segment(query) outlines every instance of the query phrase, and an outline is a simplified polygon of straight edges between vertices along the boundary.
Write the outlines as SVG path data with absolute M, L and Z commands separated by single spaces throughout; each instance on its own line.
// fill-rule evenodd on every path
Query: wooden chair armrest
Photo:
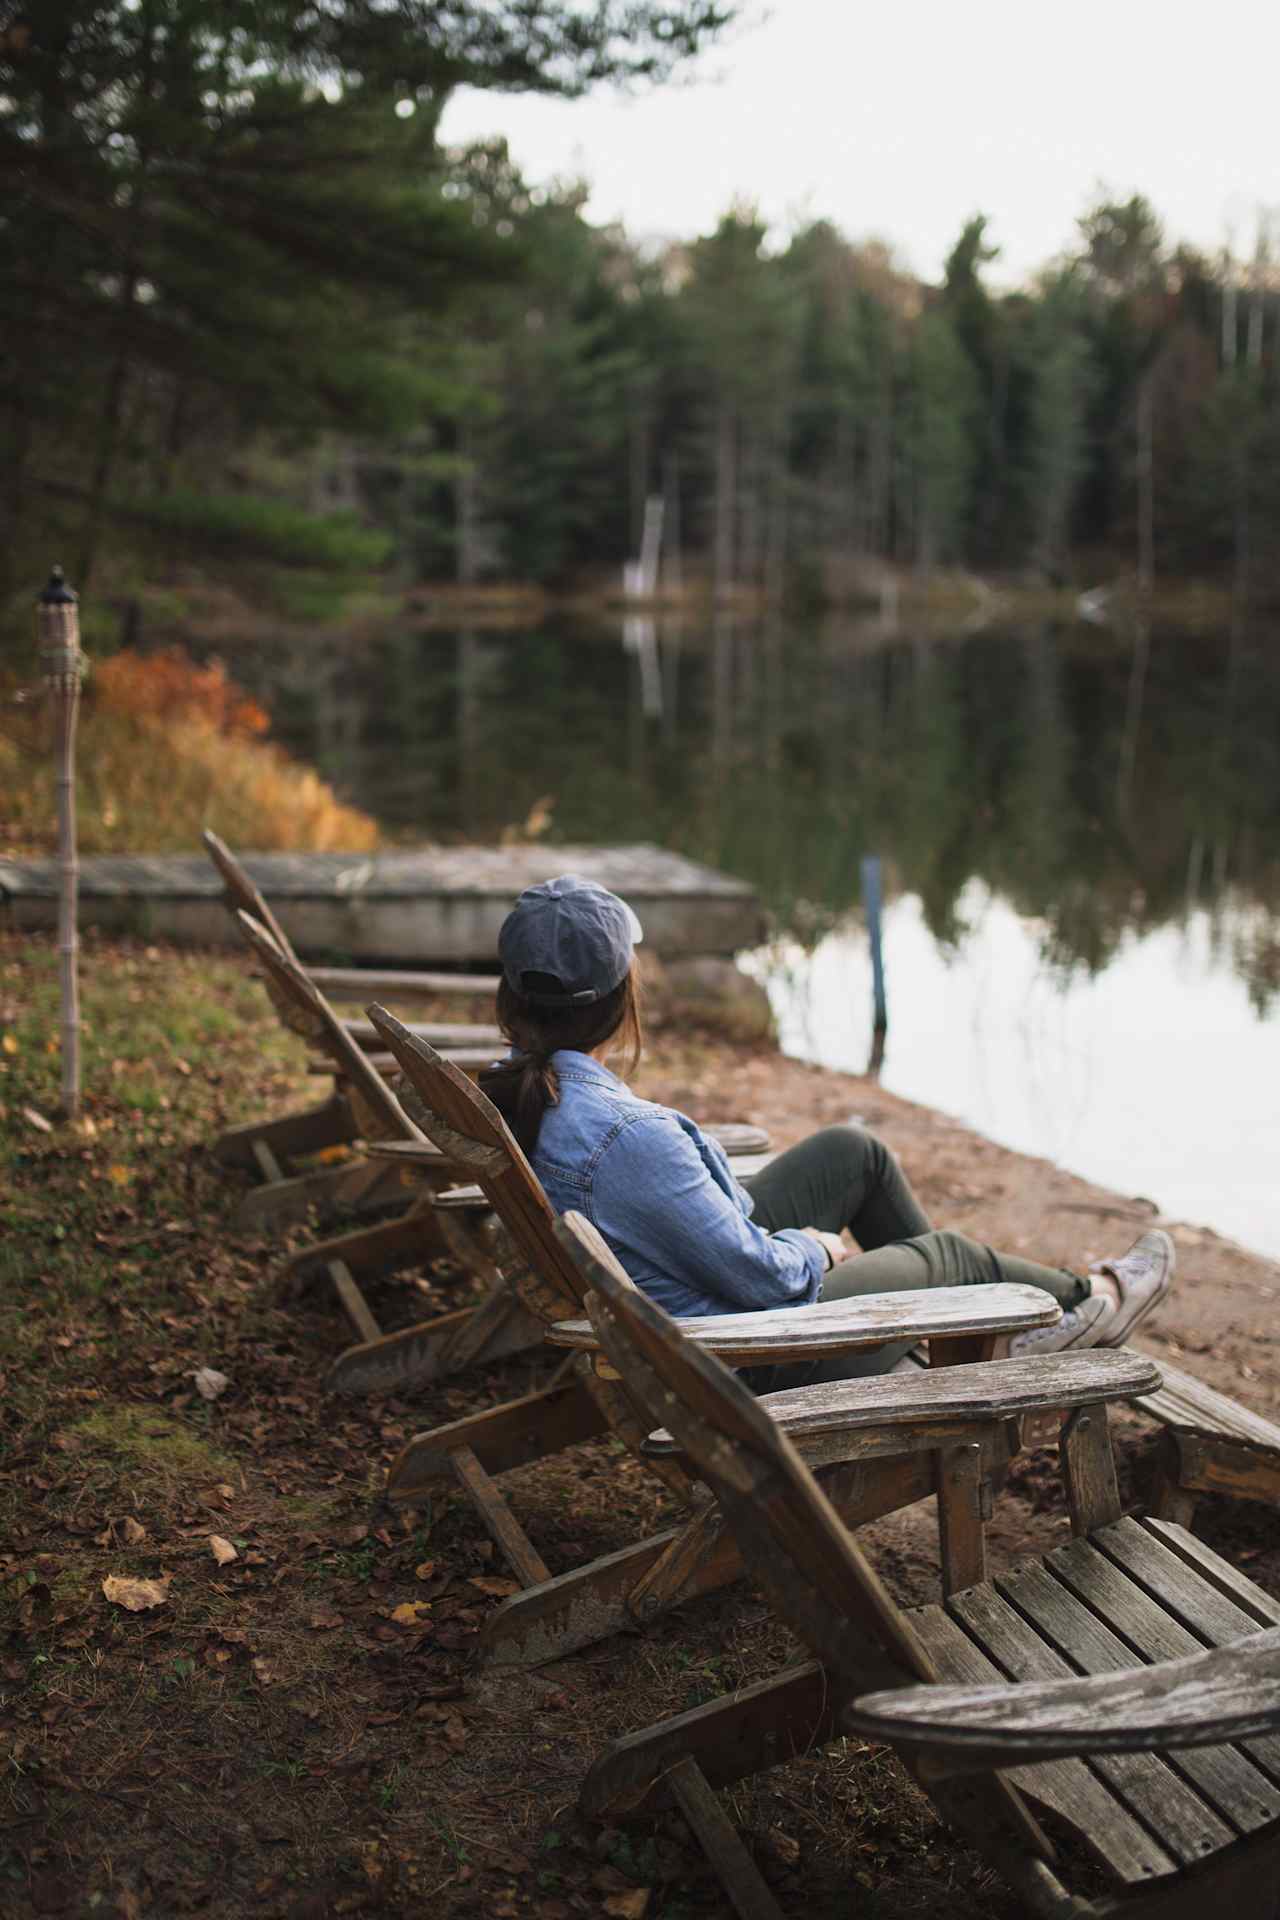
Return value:
M 463 1069 L 487 1067 L 492 1061 L 496 1053 L 492 1047 L 458 1048 L 450 1047 L 443 1050 L 445 1058 Z M 365 1058 L 368 1064 L 384 1076 L 399 1073 L 399 1064 L 394 1055 L 366 1053 Z M 320 1075 L 324 1074 L 341 1076 L 341 1071 L 332 1059 L 325 1057 L 313 1057 L 308 1060 L 306 1069 L 309 1074 Z
M 1072 1409 L 1153 1391 L 1160 1378 L 1158 1367 L 1144 1355 L 1124 1348 L 1034 1356 L 888 1374 L 764 1394 L 758 1402 L 797 1445 L 817 1436 L 950 1420 L 982 1426 L 1046 1409 Z M 681 1451 L 673 1436 L 663 1428 L 649 1437 L 643 1451 L 657 1455 Z
M 361 968 L 307 967 L 312 982 L 331 998 L 349 997 L 359 999 L 363 1005 L 370 999 L 386 1000 L 436 997 L 453 993 L 472 996 L 495 994 L 498 983 L 498 974 L 456 974 L 447 972 L 383 971 Z
M 423 1039 L 439 1050 L 478 1047 L 489 1049 L 491 1059 L 497 1057 L 507 1045 L 498 1027 L 492 1025 L 431 1022 L 410 1025 L 407 1030 L 416 1037 Z M 352 1040 L 365 1051 L 380 1049 L 384 1044 L 375 1027 L 367 1020 L 352 1018 L 342 1020 L 343 1027 Z
M 404 1140 L 368 1144 L 367 1150 L 370 1154 L 393 1158 L 409 1163 L 437 1160 L 440 1156 L 439 1150 L 429 1141 L 414 1141 Z M 736 1177 L 743 1178 L 767 1165 L 773 1154 L 730 1157 L 730 1167 Z
M 922 1772 L 930 1775 L 1015 1766 L 1065 1757 L 1204 1746 L 1260 1735 L 1280 1726 L 1280 1628 L 1271 1628 L 1234 1643 L 1163 1662 L 1096 1676 L 993 1686 L 920 1686 L 860 1696 L 841 1712 L 843 1729 L 917 1750 Z
M 963 1287 L 924 1289 L 817 1302 L 806 1306 L 676 1320 L 680 1332 L 731 1366 L 738 1367 L 817 1360 L 844 1352 L 896 1342 L 1006 1334 L 1056 1323 L 1062 1311 L 1050 1295 L 1040 1289 L 1003 1282 Z M 554 1344 L 592 1352 L 600 1345 L 589 1320 L 577 1319 L 555 1324 L 546 1336 Z

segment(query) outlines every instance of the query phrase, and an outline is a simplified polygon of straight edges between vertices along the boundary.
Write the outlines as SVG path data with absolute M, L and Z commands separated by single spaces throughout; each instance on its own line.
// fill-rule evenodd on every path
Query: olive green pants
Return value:
M 1017 1283 L 1045 1289 L 1065 1310 L 1079 1304 L 1091 1291 L 1089 1279 L 994 1250 L 957 1232 L 932 1229 L 895 1156 L 875 1135 L 853 1125 L 828 1127 L 776 1157 L 766 1168 L 743 1183 L 754 1197 L 753 1221 L 770 1232 L 786 1227 L 815 1226 L 835 1233 L 847 1228 L 863 1252 L 835 1267 L 824 1279 L 822 1297 L 831 1300 L 875 1293 L 998 1282 Z M 915 1343 L 894 1343 L 820 1362 L 750 1370 L 748 1381 L 756 1392 L 887 1372 Z

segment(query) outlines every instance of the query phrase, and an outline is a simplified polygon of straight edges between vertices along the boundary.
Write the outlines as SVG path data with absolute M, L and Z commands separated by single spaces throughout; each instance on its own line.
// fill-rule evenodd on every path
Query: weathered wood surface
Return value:
M 1007 1684 L 984 1688 L 931 1686 L 862 1697 L 843 1715 L 846 1726 L 884 1741 L 923 1742 L 946 1753 L 953 1750 L 980 1766 L 1027 1764 L 1038 1758 L 1123 1752 L 1162 1747 L 1209 1747 L 1280 1727 L 1280 1628 L 1228 1649 L 1213 1649 L 1157 1665 L 1010 1688 Z M 1264 1818 L 1280 1813 L 1280 1801 L 1272 1789 L 1265 1802 Z M 1240 1801 L 1232 1795 L 1231 1806 L 1241 1813 Z
M 696 1762 L 686 1755 L 672 1767 L 669 1780 L 672 1795 L 710 1860 L 740 1920 L 784 1920 L 781 1911 Z
M 320 989 L 336 1000 L 358 1000 L 363 1006 L 370 997 L 386 1000 L 432 998 L 452 993 L 471 996 L 494 996 L 500 979 L 498 973 L 472 973 L 457 971 L 422 971 L 335 967 L 310 967 L 311 978 Z
M 1134 1398 L 1136 1407 L 1163 1425 L 1190 1432 L 1212 1434 L 1271 1453 L 1280 1461 L 1280 1427 L 1187 1373 L 1160 1362 L 1161 1386 L 1153 1392 L 1142 1390 Z
M 1208 1492 L 1261 1501 L 1273 1506 L 1280 1502 L 1280 1427 L 1183 1371 L 1164 1367 L 1161 1391 L 1136 1397 L 1134 1409 L 1159 1422 L 1163 1429 L 1153 1506 L 1165 1518 L 1189 1524 L 1198 1494 Z
M 1049 1354 L 940 1370 L 922 1369 L 763 1394 L 759 1403 L 797 1445 L 807 1436 L 962 1416 L 978 1421 L 996 1421 L 1046 1407 L 1070 1408 L 1129 1397 L 1159 1375 L 1155 1363 L 1129 1349 Z M 665 1428 L 649 1436 L 645 1451 L 674 1451 L 677 1443 Z
M 1064 1426 L 1061 1435 L 1062 1466 L 1073 1532 L 1084 1535 L 1120 1519 L 1121 1509 L 1114 1458 L 1108 1427 L 1106 1405 L 1076 1409 Z
M 930 1289 L 818 1302 L 809 1306 L 683 1319 L 675 1323 L 682 1334 L 733 1367 L 817 1359 L 829 1354 L 898 1341 L 1016 1331 L 1055 1323 L 1062 1311 L 1049 1294 L 1029 1286 L 991 1283 L 976 1286 Z M 548 1333 L 549 1342 L 565 1347 L 591 1351 L 599 1344 L 589 1319 L 558 1322 Z
M 1140 1884 L 1175 1871 L 1175 1861 L 1146 1828 L 1082 1759 L 1067 1759 L 1008 1770 L 1007 1777 L 1013 1786 L 1075 1828 L 1097 1862 L 1111 1870 L 1122 1883 Z M 937 1668 L 942 1683 L 998 1686 L 1009 1692 L 1009 1683 L 1001 1671 L 941 1606 L 929 1606 L 913 1612 L 912 1619 Z
M 490 1060 L 506 1049 L 507 1044 L 496 1026 L 479 1024 L 433 1022 L 412 1024 L 410 1030 L 429 1041 L 435 1046 L 452 1054 L 455 1049 L 486 1049 Z M 370 1022 L 352 1019 L 342 1022 L 356 1044 L 371 1052 L 380 1045 L 379 1037 Z
M 576 1380 L 548 1387 L 412 1437 L 391 1467 L 386 1490 L 388 1502 L 403 1505 L 421 1504 L 452 1478 L 451 1456 L 462 1446 L 469 1446 L 492 1476 L 600 1434 L 607 1428 L 604 1417 L 584 1385 Z
M 651 846 L 455 847 L 365 854 L 315 853 L 247 854 L 242 864 L 299 953 L 375 962 L 489 962 L 502 921 L 523 888 L 570 870 L 618 892 L 632 904 L 645 929 L 646 945 L 664 955 L 727 954 L 758 944 L 766 930 L 757 897 L 751 886 L 677 855 Z M 104 855 L 81 862 L 80 923 L 123 932 L 149 931 L 153 936 L 205 946 L 228 943 L 218 878 L 201 855 L 183 856 Z M 0 897 L 10 925 L 19 931 L 52 929 L 57 915 L 57 869 L 53 862 L 0 860 Z
M 350 1144 L 357 1136 L 356 1124 L 349 1103 L 336 1091 L 319 1106 L 270 1121 L 252 1123 L 225 1131 L 212 1143 L 211 1152 L 220 1164 L 252 1171 L 257 1163 L 255 1148 L 261 1142 L 279 1157 L 309 1156 L 332 1146 Z
M 359 1395 L 384 1395 L 427 1386 L 482 1361 L 487 1363 L 537 1348 L 541 1343 L 542 1324 L 533 1320 L 505 1290 L 478 1305 L 444 1314 L 390 1334 L 365 1336 L 362 1344 L 345 1349 L 332 1363 L 325 1382 L 330 1391 Z
M 466 1492 L 495 1543 L 524 1585 L 532 1586 L 550 1579 L 549 1571 L 524 1531 L 515 1520 L 498 1489 L 471 1448 L 460 1447 L 451 1456 L 451 1465 L 460 1485 Z

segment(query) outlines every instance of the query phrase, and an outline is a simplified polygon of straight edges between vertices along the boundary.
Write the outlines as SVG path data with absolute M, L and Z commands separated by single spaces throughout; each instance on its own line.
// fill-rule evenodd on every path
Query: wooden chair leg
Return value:
M 495 1664 L 532 1666 L 564 1655 L 638 1624 L 633 1595 L 649 1618 L 703 1594 L 719 1590 L 742 1574 L 741 1556 L 733 1539 L 713 1509 L 711 1517 L 701 1511 L 683 1524 L 591 1562 L 505 1601 L 486 1621 L 480 1644 L 482 1656 Z M 935 1467 L 929 1453 L 822 1469 L 818 1477 L 847 1525 L 856 1526 L 935 1492 Z M 663 1582 L 654 1605 L 654 1587 L 645 1585 L 659 1561 L 685 1569 L 682 1583 Z
M 943 1593 L 948 1597 L 987 1578 L 982 1450 L 978 1443 L 967 1443 L 936 1454 L 937 1498 Z
M 718 1787 L 787 1762 L 827 1742 L 835 1735 L 837 1700 L 824 1667 L 810 1660 L 616 1740 L 598 1757 L 585 1779 L 579 1804 L 586 1817 L 612 1824 L 656 1814 L 671 1804 L 670 1780 L 673 1767 L 683 1757 L 693 1758 L 710 1785 Z
M 478 1305 L 448 1313 L 391 1334 L 362 1333 L 362 1344 L 346 1349 L 332 1364 L 326 1382 L 329 1390 L 348 1394 L 386 1394 L 426 1385 L 483 1361 L 489 1362 L 542 1346 L 545 1329 L 541 1321 L 527 1314 L 501 1282 Z
M 318 1106 L 268 1122 L 257 1122 L 225 1131 L 211 1143 L 210 1151 L 215 1159 L 224 1166 L 255 1170 L 254 1144 L 262 1141 L 278 1159 L 286 1163 L 294 1158 L 316 1153 L 333 1146 L 347 1144 L 357 1137 L 356 1122 L 346 1099 L 336 1094 Z
M 459 1484 L 466 1493 L 494 1542 L 499 1548 L 518 1579 L 528 1588 L 550 1580 L 549 1570 L 510 1510 L 495 1483 L 485 1471 L 471 1448 L 462 1445 L 451 1455 L 451 1462 Z
M 414 1437 L 392 1465 L 384 1497 L 391 1505 L 420 1505 L 456 1478 L 450 1456 L 462 1446 L 469 1446 L 489 1474 L 495 1476 L 601 1434 L 606 1430 L 605 1418 L 581 1379 L 566 1366 L 543 1389 Z
M 342 1259 L 353 1274 L 367 1276 L 394 1272 L 397 1268 L 438 1258 L 446 1247 L 434 1224 L 435 1215 L 429 1199 L 420 1199 L 401 1217 L 318 1241 L 290 1258 L 285 1267 L 282 1284 L 286 1292 L 292 1294 L 310 1282 L 324 1277 L 331 1259 Z
M 1156 1469 L 1150 1505 L 1151 1512 L 1159 1519 L 1175 1523 L 1190 1531 L 1197 1502 L 1197 1493 L 1182 1483 L 1182 1465 L 1180 1451 L 1173 1433 L 1162 1434 L 1157 1456 Z
M 356 1160 L 349 1164 L 314 1171 L 253 1189 L 243 1196 L 232 1218 L 233 1229 L 244 1234 L 262 1234 L 304 1220 L 312 1209 L 332 1212 L 368 1210 L 393 1203 L 404 1196 L 398 1169 L 385 1163 Z
M 335 1260 L 329 1263 L 328 1271 L 340 1303 L 362 1341 L 379 1341 L 380 1328 L 352 1274 L 343 1261 Z
M 687 1756 L 674 1765 L 669 1776 L 671 1791 L 714 1868 L 729 1900 L 741 1920 L 783 1920 L 782 1913 L 737 1833 L 695 1761 Z
M 1061 1447 L 1063 1469 L 1073 1534 L 1080 1537 L 1119 1520 L 1122 1512 L 1118 1489 L 1106 1407 L 1102 1405 L 1077 1409 L 1063 1426 Z

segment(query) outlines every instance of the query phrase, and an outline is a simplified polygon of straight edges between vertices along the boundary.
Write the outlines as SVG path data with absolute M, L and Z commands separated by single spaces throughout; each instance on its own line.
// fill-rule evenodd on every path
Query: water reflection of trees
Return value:
M 288 660 L 266 655 L 240 677 L 260 680 L 288 740 L 392 829 L 416 837 L 495 837 L 526 820 L 536 802 L 552 798 L 552 837 L 565 841 L 656 840 L 753 880 L 785 931 L 816 939 L 856 903 L 860 854 L 882 852 L 897 888 L 918 894 L 933 935 L 949 946 L 964 941 L 961 892 L 975 878 L 1041 925 L 1044 956 L 1065 970 L 1104 968 L 1121 940 L 1209 908 L 1257 1005 L 1267 1005 L 1280 983 L 1280 670 L 1262 637 L 1239 626 L 1229 637 L 1153 633 L 1139 675 L 1126 637 L 1085 628 L 926 638 L 887 637 L 879 620 L 762 625 L 723 613 L 709 632 L 658 630 L 661 714 L 652 713 L 655 680 L 615 634 L 563 626 L 516 634 L 393 633 Z

